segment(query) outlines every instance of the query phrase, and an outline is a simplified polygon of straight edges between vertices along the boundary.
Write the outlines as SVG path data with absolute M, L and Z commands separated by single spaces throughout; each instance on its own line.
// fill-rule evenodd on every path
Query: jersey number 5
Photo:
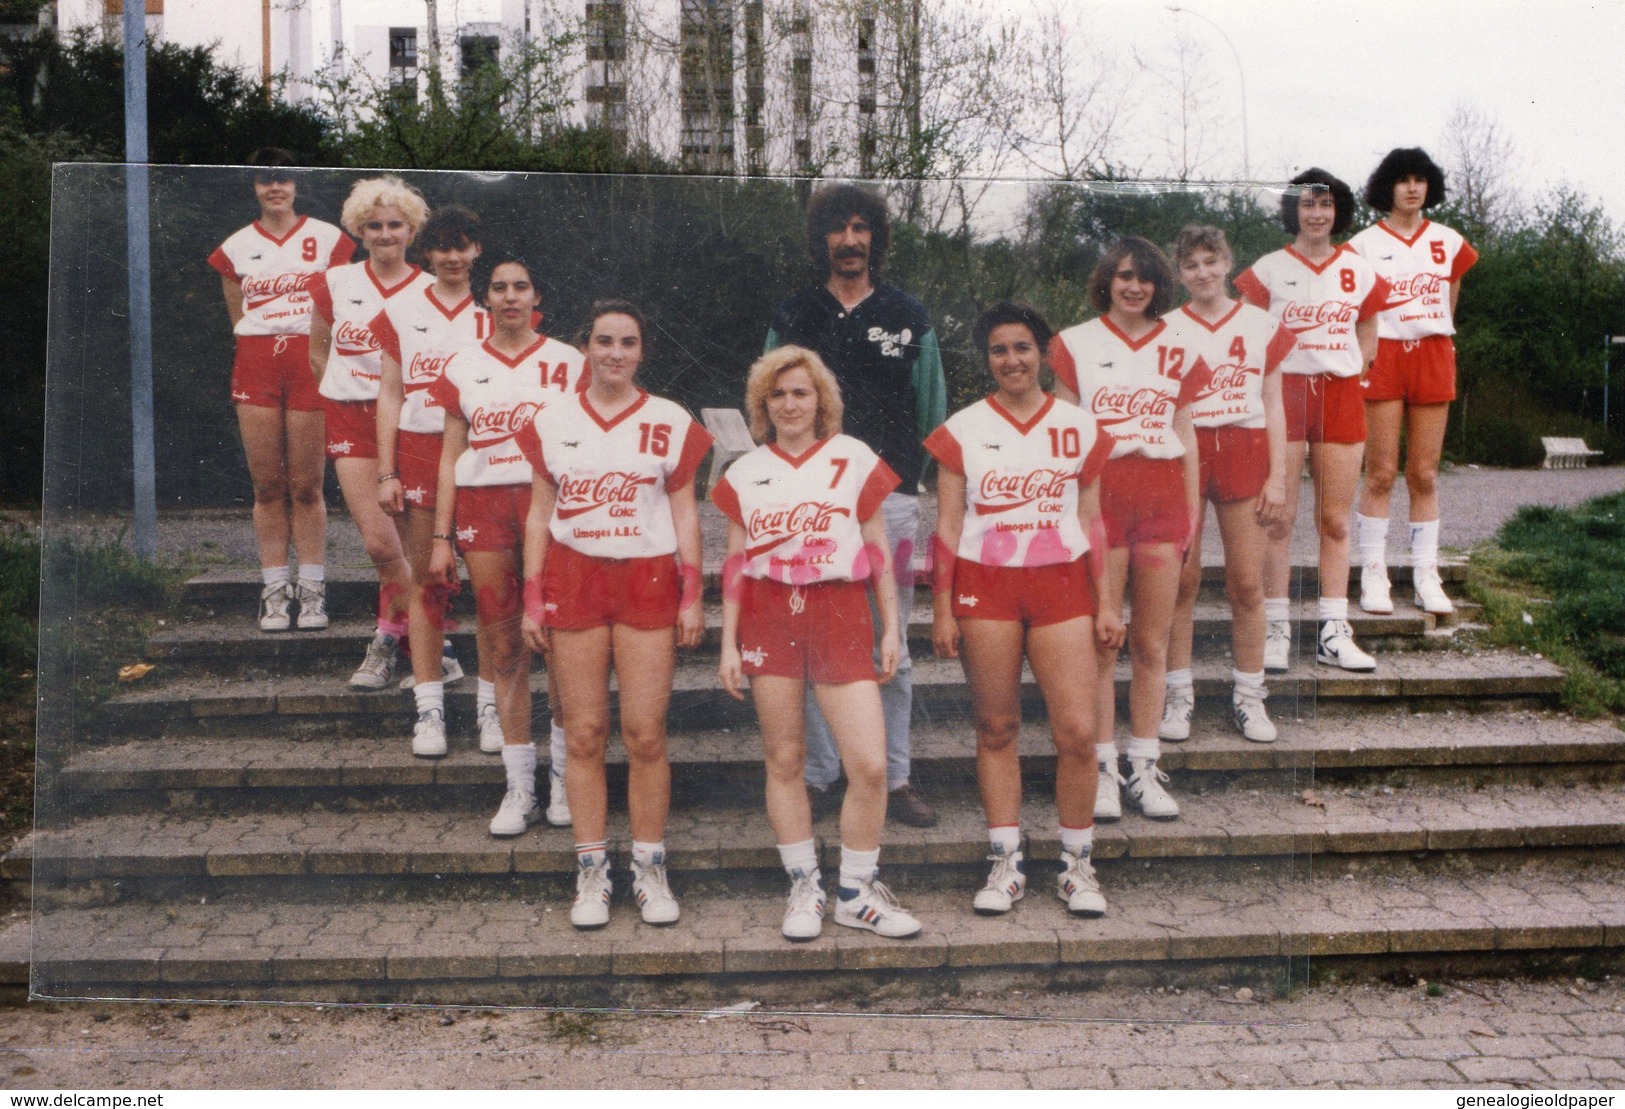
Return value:
M 659 457 L 666 457 L 668 453 L 671 426 L 666 424 L 655 424 L 641 423 L 639 427 L 640 436 L 639 449 L 640 453 L 651 453 Z
M 1443 242 L 1439 240 L 1433 240 L 1429 242 L 1431 258 L 1435 264 L 1443 264 L 1446 260 L 1446 256 Z

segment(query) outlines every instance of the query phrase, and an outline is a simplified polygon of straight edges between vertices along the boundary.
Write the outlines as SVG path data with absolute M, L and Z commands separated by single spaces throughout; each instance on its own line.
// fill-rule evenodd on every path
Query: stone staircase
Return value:
M 1054 982 L 1242 963 L 1301 974 L 1305 960 L 1349 957 L 1420 965 L 1609 957 L 1624 946 L 1625 744 L 1612 724 L 1574 721 L 1553 707 L 1563 675 L 1541 658 L 1462 645 L 1459 629 L 1410 608 L 1405 567 L 1396 567 L 1396 615 L 1354 619 L 1360 641 L 1380 654 L 1374 675 L 1341 674 L 1302 658 L 1270 683 L 1281 742 L 1251 745 L 1230 728 L 1227 613 L 1213 568 L 1198 611 L 1197 718 L 1192 741 L 1166 745 L 1163 763 L 1185 815 L 1160 824 L 1133 815 L 1097 830 L 1095 856 L 1110 910 L 1101 921 L 1071 919 L 1053 894 L 1053 759 L 1031 675 L 1022 750 L 1032 894 L 1003 919 L 971 914 L 987 851 L 962 672 L 929 655 L 929 596 L 919 591 L 909 631 L 915 647 L 915 781 L 943 814 L 936 829 L 888 827 L 882 857 L 887 881 L 926 926 L 918 939 L 898 943 L 828 925 L 818 942 L 794 946 L 778 937 L 784 882 L 763 808 L 760 745 L 751 708 L 728 699 L 714 681 L 717 606 L 708 611 L 708 646 L 681 659 L 672 702 L 673 813 L 667 840 L 684 919 L 671 929 L 643 926 L 628 893 L 623 752 L 613 743 L 609 757 L 617 903 L 608 929 L 582 935 L 567 924 L 574 863 L 570 830 L 541 827 L 510 841 L 485 832 L 503 788 L 501 760 L 478 753 L 472 736 L 473 678 L 447 690 L 453 751 L 439 762 L 409 755 L 410 693 L 355 694 L 344 685 L 369 632 L 375 584 L 363 571 L 340 572 L 329 587 L 333 626 L 324 632 L 263 636 L 252 626 L 256 576 L 216 570 L 188 583 L 186 616 L 148 640 L 153 672 L 80 727 L 41 795 L 36 831 L 0 862 L 0 879 L 33 892 L 32 987 L 42 995 L 550 1004 L 686 998 L 740 990 L 799 999 L 896 981 L 923 989 L 982 971 Z M 833 875 L 839 829 L 833 816 L 816 825 L 827 872 Z M 537 735 L 545 738 L 545 682 L 536 674 Z M 1304 604 L 1296 644 L 1311 643 L 1312 611 Z M 472 663 L 472 619 L 465 619 L 458 650 Z M 1463 568 L 1447 567 L 1447 585 L 1458 591 Z

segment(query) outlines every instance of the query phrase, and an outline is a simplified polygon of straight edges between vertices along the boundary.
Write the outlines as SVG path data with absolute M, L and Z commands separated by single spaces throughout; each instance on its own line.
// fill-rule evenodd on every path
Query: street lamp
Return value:
M 1197 11 L 1176 5 L 1165 5 L 1166 9 L 1173 13 L 1193 16 L 1209 24 L 1221 37 L 1227 43 L 1237 67 L 1240 90 L 1242 135 L 1243 143 L 1244 178 L 1251 182 L 1249 142 L 1248 137 L 1247 103 L 1244 71 L 1239 54 L 1230 38 L 1218 24 L 1207 16 Z

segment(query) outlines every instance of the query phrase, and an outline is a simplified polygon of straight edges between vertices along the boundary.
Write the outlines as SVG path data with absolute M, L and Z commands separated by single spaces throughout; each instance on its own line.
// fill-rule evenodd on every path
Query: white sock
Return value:
M 1131 761 L 1138 760 L 1147 760 L 1156 761 L 1160 756 L 1160 742 L 1157 737 L 1143 738 L 1130 736 L 1127 752 L 1128 757 Z
M 1386 545 L 1389 519 L 1372 517 L 1356 513 L 1359 549 L 1362 563 L 1367 564 L 1374 563 L 1386 565 Z
M 641 867 L 648 867 L 654 865 L 663 865 L 665 857 L 665 845 L 663 841 L 650 843 L 634 840 L 632 844 L 632 861 Z
M 562 777 L 565 770 L 567 754 L 565 731 L 559 723 L 553 722 L 550 729 L 550 772 L 556 776 Z
M 797 843 L 777 845 L 782 865 L 792 880 L 805 877 L 819 878 L 820 873 L 817 861 L 815 840 L 810 838 Z
M 507 788 L 534 794 L 535 790 L 537 763 L 537 753 L 535 745 L 528 744 L 506 744 L 502 749 L 501 755 L 506 773 Z
M 1321 597 L 1318 602 L 1318 618 L 1321 623 L 1331 620 L 1346 620 L 1348 611 L 1348 598 L 1335 598 Z
M 1097 762 L 1103 767 L 1116 764 L 1118 756 L 1117 748 L 1114 741 L 1108 741 L 1096 744 Z
M 1288 622 L 1290 618 L 1290 603 L 1288 597 L 1266 597 L 1263 602 L 1266 621 L 1271 623 L 1280 622 Z
M 1165 683 L 1167 689 L 1172 690 L 1178 688 L 1188 689 L 1193 687 L 1193 671 L 1189 668 L 1175 670 L 1166 671 Z
M 1262 697 L 1266 695 L 1265 675 L 1263 670 L 1251 673 L 1233 669 L 1232 673 L 1235 694 L 1246 692 Z
M 595 868 L 605 865 L 607 858 L 607 842 L 600 841 L 595 843 L 579 843 L 575 845 L 578 868 L 582 869 Z
M 1016 854 L 1020 848 L 1020 825 L 1002 825 L 988 827 L 988 834 L 991 847 L 995 854 L 1006 857 Z
M 262 567 L 262 578 L 264 586 L 290 581 L 290 569 L 288 565 L 273 567 Z
M 439 710 L 444 713 L 444 683 L 439 681 L 414 684 L 413 692 L 417 710 L 420 715 L 431 710 Z
M 477 691 L 476 704 L 477 710 L 488 705 L 495 706 L 496 702 L 496 694 L 494 682 L 481 678 L 477 681 Z
M 312 583 L 320 583 L 325 581 L 325 564 L 304 564 L 300 563 L 298 567 L 298 576 L 301 581 Z
M 1436 519 L 1431 521 L 1421 522 L 1413 522 L 1410 526 L 1410 535 L 1411 557 L 1413 566 L 1420 565 L 1436 565 L 1438 560 L 1438 551 L 1440 527 L 1440 521 Z
M 878 872 L 879 848 L 867 851 L 860 851 L 850 848 L 843 844 L 841 848 L 840 881 L 842 886 L 851 887 L 872 882 Z
M 1070 828 L 1064 825 L 1059 825 L 1059 837 L 1062 851 L 1076 858 L 1086 858 L 1092 853 L 1093 827 L 1081 828 Z

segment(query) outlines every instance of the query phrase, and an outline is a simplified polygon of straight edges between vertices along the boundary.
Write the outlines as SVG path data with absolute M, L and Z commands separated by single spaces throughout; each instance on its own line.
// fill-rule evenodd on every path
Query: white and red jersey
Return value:
M 1195 427 L 1218 427 L 1265 428 L 1263 385 L 1265 376 L 1279 371 L 1282 363 L 1297 345 L 1296 337 L 1278 319 L 1254 305 L 1238 301 L 1223 318 L 1210 324 L 1187 305 L 1165 317 L 1170 327 L 1166 341 L 1172 359 L 1177 351 L 1184 366 L 1202 365 L 1208 370 L 1190 404 Z
M 1456 230 L 1425 220 L 1412 237 L 1406 238 L 1381 221 L 1351 237 L 1349 245 L 1367 260 L 1390 285 L 1388 300 L 1378 316 L 1378 334 L 1381 339 L 1414 340 L 1435 335 L 1453 335 L 1455 331 L 1450 302 L 1450 286 L 1478 261 L 1479 254 Z
M 439 379 L 448 360 L 461 349 L 479 344 L 493 333 L 490 313 L 476 303 L 471 293 L 456 305 L 444 305 L 434 293 L 435 278 L 423 272 L 405 289 L 390 298 L 369 325 L 383 352 L 389 354 L 401 367 L 404 398 L 398 429 L 423 434 L 440 434 L 444 427 L 444 411 L 429 393 L 430 387 Z
M 208 264 L 224 277 L 240 284 L 243 296 L 243 315 L 233 329 L 237 336 L 268 336 L 309 333 L 312 302 L 308 287 L 312 278 L 326 270 L 349 262 L 356 244 L 336 226 L 302 215 L 282 239 L 277 238 L 256 221 L 232 234 L 208 257 Z
M 530 426 L 538 412 L 559 399 L 577 394 L 589 384 L 584 357 L 578 349 L 546 336 L 539 336 L 526 350 L 511 358 L 497 350 L 489 339 L 461 351 L 450 358 L 428 392 L 441 411 L 458 411 L 468 423 L 468 447 L 455 462 L 455 480 L 459 487 L 529 484 L 533 476 L 531 465 L 515 439 L 519 431 Z
M 925 446 L 942 468 L 965 478 L 967 504 L 957 552 L 960 558 L 986 565 L 1031 567 L 1073 562 L 1089 550 L 1089 544 L 1078 518 L 1079 489 L 1095 481 L 1113 450 L 1113 437 L 1101 430 L 1092 416 L 1076 406 L 1049 396 L 1028 421 L 1020 422 L 991 396 L 954 414 L 925 440 Z
M 899 477 L 861 440 L 841 433 L 818 442 L 797 458 L 770 442 L 734 462 L 712 491 L 712 500 L 723 513 L 746 531 L 745 576 L 795 585 L 867 579 L 877 570 L 865 548 L 860 528 L 899 484 Z
M 1172 429 L 1176 411 L 1189 405 L 1200 388 L 1195 363 L 1186 363 L 1182 353 L 1168 347 L 1168 324 L 1162 319 L 1137 340 L 1132 340 L 1104 315 L 1060 332 L 1050 342 L 1048 357 L 1057 379 L 1079 395 L 1079 404 L 1115 441 L 1111 458 L 1135 454 L 1156 459 L 1182 458 L 1184 446 Z
M 368 261 L 332 268 L 310 280 L 309 291 L 315 312 L 330 326 L 331 340 L 329 355 L 320 388 L 321 395 L 335 401 L 360 402 L 376 400 L 379 391 L 381 348 L 370 326 L 388 299 L 411 286 L 423 271 L 412 265 L 406 277 L 392 286 L 382 285 Z
M 682 406 L 640 390 L 637 401 L 608 421 L 599 416 L 585 392 L 542 409 L 518 435 L 518 444 L 536 473 L 558 489 L 550 530 L 553 540 L 585 555 L 608 559 L 648 558 L 676 553 L 677 541 L 668 494 L 690 484 L 713 439 Z
M 1363 372 L 1363 360 L 1355 333 L 1355 324 L 1376 314 L 1388 300 L 1389 285 L 1368 262 L 1346 244 L 1317 266 L 1290 246 L 1262 257 L 1235 279 L 1235 287 L 1245 300 L 1277 317 L 1297 337 L 1298 347 L 1281 365 L 1282 372 L 1353 377 Z

